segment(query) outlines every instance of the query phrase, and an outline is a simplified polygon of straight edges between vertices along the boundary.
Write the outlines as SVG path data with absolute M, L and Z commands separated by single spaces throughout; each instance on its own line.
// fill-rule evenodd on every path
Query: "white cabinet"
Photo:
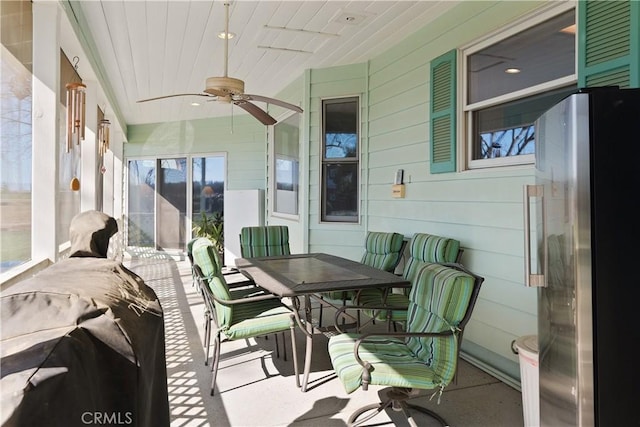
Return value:
M 257 189 L 255 190 L 241 190 L 225 191 L 224 200 L 224 231 L 225 253 L 225 264 L 228 266 L 235 266 L 235 259 L 241 256 L 239 237 L 242 227 L 249 226 L 259 226 L 264 225 L 265 207 L 265 195 L 264 190 Z

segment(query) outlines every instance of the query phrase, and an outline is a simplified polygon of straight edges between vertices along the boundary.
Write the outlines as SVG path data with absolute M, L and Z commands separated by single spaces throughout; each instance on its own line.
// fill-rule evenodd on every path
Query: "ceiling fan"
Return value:
M 232 103 L 245 110 L 264 125 L 274 125 L 277 121 L 264 110 L 250 101 L 255 101 L 268 103 L 292 110 L 300 113 L 304 112 L 301 108 L 293 104 L 269 97 L 258 95 L 244 94 L 244 81 L 234 78 L 228 76 L 229 5 L 229 2 L 225 2 L 226 15 L 225 26 L 224 76 L 220 77 L 210 77 L 206 79 L 206 87 L 202 93 L 188 93 L 168 95 L 145 99 L 137 101 L 139 103 L 174 97 L 187 96 L 198 96 L 210 98 L 213 100 L 228 103 Z

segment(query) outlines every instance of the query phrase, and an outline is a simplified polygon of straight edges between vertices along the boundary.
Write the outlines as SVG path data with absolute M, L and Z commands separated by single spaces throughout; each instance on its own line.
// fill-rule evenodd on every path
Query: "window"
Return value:
M 31 259 L 32 166 L 32 10 L 32 2 L 0 1 L 1 27 L 1 66 L 0 79 L 2 85 L 0 111 L 0 146 L 1 150 L 0 159 L 0 224 L 2 231 L 0 235 L 0 274 Z
M 321 220 L 328 222 L 358 222 L 359 214 L 358 210 L 359 166 L 359 101 L 357 97 L 329 99 L 322 101 L 322 139 Z
M 467 132 L 467 168 L 476 168 L 533 163 L 535 158 L 535 134 L 534 123 L 538 116 L 566 96 L 576 90 L 575 51 L 575 11 L 566 9 L 561 13 L 548 11 L 513 28 L 508 32 L 507 37 L 500 40 L 493 38 L 464 51 L 466 80 L 465 101 L 465 121 Z
M 272 167 L 274 172 L 272 189 L 273 199 L 273 213 L 298 216 L 299 172 L 299 114 L 294 114 L 274 125 L 273 132 L 273 144 L 274 150 Z

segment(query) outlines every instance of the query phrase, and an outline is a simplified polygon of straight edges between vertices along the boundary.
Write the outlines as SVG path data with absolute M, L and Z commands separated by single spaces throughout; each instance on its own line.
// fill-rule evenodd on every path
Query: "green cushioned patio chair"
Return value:
M 371 231 L 367 233 L 365 240 L 365 250 L 360 262 L 367 265 L 389 272 L 394 272 L 401 260 L 405 245 L 404 235 L 393 232 L 379 232 Z M 341 291 L 339 292 L 328 292 L 320 294 L 322 298 L 326 303 L 336 306 L 340 305 L 345 306 L 347 301 L 351 301 L 355 297 L 355 292 L 347 291 Z M 322 325 L 323 306 L 321 303 L 319 314 L 319 325 Z
M 198 281 L 195 272 L 194 268 L 193 251 L 193 245 L 198 238 L 193 238 L 187 242 L 186 247 L 186 254 L 190 264 L 192 276 L 192 285 L 194 286 L 198 284 Z
M 297 386 L 300 387 L 296 349 L 295 331 L 296 325 L 295 314 L 291 309 L 282 303 L 278 297 L 258 288 L 253 287 L 230 290 L 221 271 L 221 263 L 216 250 L 212 242 L 205 238 L 200 238 L 193 245 L 193 254 L 195 269 L 201 282 L 200 287 L 210 316 L 205 320 L 205 337 L 206 359 L 209 353 L 209 344 L 211 340 L 211 322 L 215 327 L 213 333 L 214 339 L 213 343 L 212 376 L 210 394 L 213 396 L 220 356 L 220 347 L 222 342 L 229 340 L 247 339 L 282 332 L 289 330 L 291 335 L 294 371 Z M 276 338 L 276 351 L 278 351 L 278 342 Z M 225 339 L 220 339 L 223 334 Z
M 290 254 L 288 226 L 271 225 L 269 226 L 257 226 L 245 227 L 241 229 L 240 237 L 241 255 L 244 258 L 260 257 L 286 255 Z
M 361 387 L 364 391 L 371 385 L 391 386 L 385 401 L 358 409 L 349 417 L 348 426 L 361 424 L 388 408 L 403 412 L 412 426 L 416 425 L 409 408 L 424 413 L 434 418 L 443 425 L 448 425 L 444 419 L 431 410 L 407 403 L 407 400 L 419 396 L 422 390 L 434 390 L 439 399 L 441 394 L 454 378 L 457 368 L 460 347 L 464 329 L 471 315 L 484 279 L 470 272 L 458 264 L 441 264 L 423 263 L 415 272 L 416 278 L 410 292 L 406 332 L 343 333 L 329 338 L 328 349 L 332 365 L 347 393 L 351 393 Z M 366 413 L 362 420 L 357 419 Z
M 422 267 L 422 263 L 459 263 L 462 253 L 459 240 L 425 233 L 416 233 L 411 239 L 409 245 L 409 255 L 403 270 L 403 277 L 413 284 L 418 270 Z M 386 305 L 396 307 L 407 307 L 410 288 L 396 289 L 367 289 L 356 294 L 353 304 L 360 306 L 375 306 Z M 362 310 L 362 313 L 371 318 L 386 321 L 389 329 L 397 323 L 405 323 L 407 319 L 407 311 L 402 309 L 394 310 Z

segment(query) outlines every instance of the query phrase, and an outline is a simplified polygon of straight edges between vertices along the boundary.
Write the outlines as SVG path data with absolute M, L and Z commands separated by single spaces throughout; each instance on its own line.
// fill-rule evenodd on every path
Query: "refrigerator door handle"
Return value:
M 541 271 L 542 274 L 531 274 L 531 223 L 530 200 L 535 197 L 539 197 L 541 200 L 543 212 L 542 231 L 542 235 L 545 236 L 544 227 L 544 193 L 542 185 L 525 185 L 524 188 L 524 237 L 525 249 L 524 253 L 525 261 L 525 286 L 530 287 L 545 287 L 545 282 L 544 271 Z M 542 256 L 546 259 L 546 254 Z

